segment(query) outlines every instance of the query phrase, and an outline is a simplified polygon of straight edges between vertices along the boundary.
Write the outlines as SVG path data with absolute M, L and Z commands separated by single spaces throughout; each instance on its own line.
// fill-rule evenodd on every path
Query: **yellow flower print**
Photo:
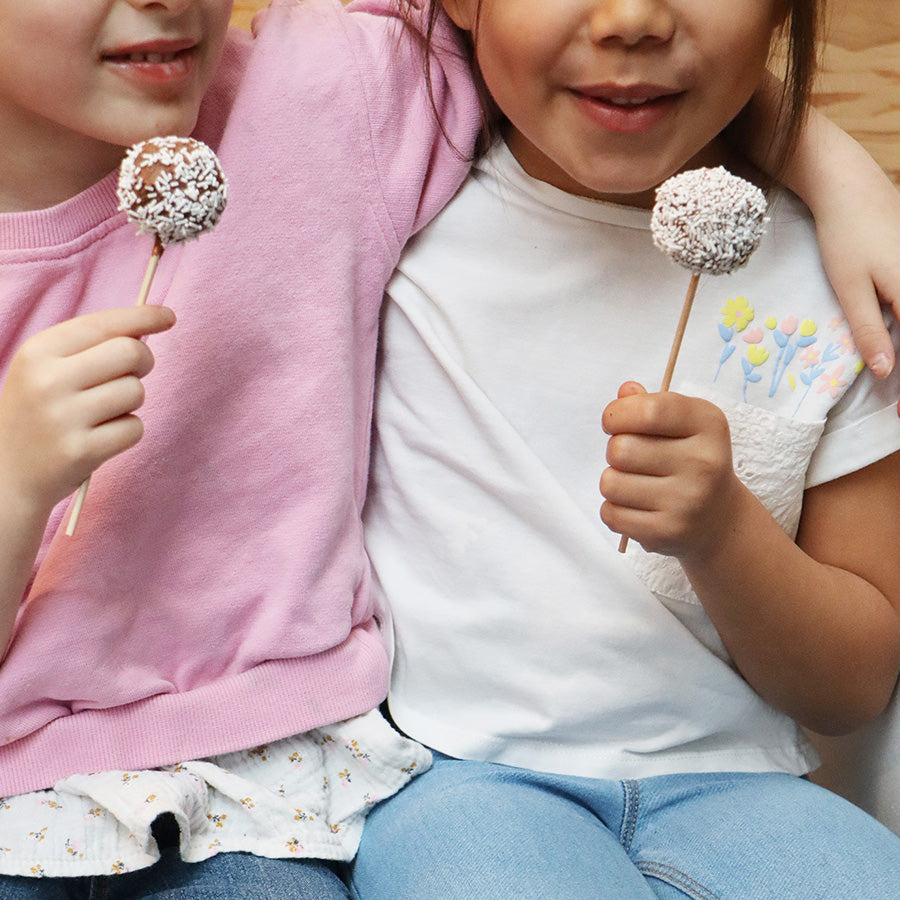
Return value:
M 118 860 L 114 862 L 111 868 L 111 874 L 123 874 L 126 870 L 126 866 L 122 861 Z
M 303 848 L 301 844 L 297 838 L 292 838 L 286 842 L 286 847 L 292 854 Z
M 818 327 L 814 321 L 806 319 L 804 319 L 800 327 L 800 334 L 804 337 L 809 337 L 817 333 Z
M 255 803 L 253 801 L 251 797 L 246 797 L 239 800 L 242 806 L 247 809 L 252 809 L 255 807 Z
M 210 822 L 214 824 L 216 828 L 224 828 L 224 822 L 227 818 L 227 814 L 207 814 L 207 818 Z
M 42 841 L 45 839 L 48 826 L 45 827 L 38 831 L 29 832 L 29 836 L 33 838 L 38 842 Z
M 748 359 L 753 366 L 757 367 L 765 363 L 769 357 L 768 351 L 762 346 L 755 344 L 748 347 L 747 355 Z
M 725 306 L 720 310 L 723 315 L 723 324 L 729 328 L 735 328 L 738 332 L 743 331 L 749 323 L 754 319 L 755 313 L 754 308 L 750 307 L 747 299 L 740 295 L 736 300 L 728 299 Z
M 30 868 L 31 875 L 40 878 L 45 877 L 45 871 L 41 865 L 35 865 Z

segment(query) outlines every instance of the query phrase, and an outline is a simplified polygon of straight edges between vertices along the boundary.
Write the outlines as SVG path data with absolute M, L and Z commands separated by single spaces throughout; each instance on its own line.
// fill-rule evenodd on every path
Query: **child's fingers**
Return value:
M 66 359 L 78 362 L 78 378 L 73 387 L 82 391 L 129 375 L 143 378 L 152 370 L 155 362 L 152 351 L 140 339 L 129 337 L 114 337 L 96 346 L 92 346 L 77 354 L 73 354 Z
M 142 381 L 136 375 L 126 375 L 99 384 L 77 395 L 78 415 L 88 428 L 97 427 L 105 423 L 135 412 L 143 405 L 145 398 L 145 390 Z
M 45 351 L 61 357 L 71 356 L 111 339 L 120 336 L 138 338 L 167 330 L 175 324 L 175 313 L 166 307 L 144 305 L 106 310 L 86 314 L 50 327 L 39 335 Z
M 878 377 L 886 377 L 891 371 L 895 363 L 894 348 L 883 319 L 882 308 L 871 280 L 857 284 L 845 286 L 841 292 L 841 301 L 857 348 L 867 366 Z M 900 303 L 895 306 L 895 313 L 900 313 Z
M 90 433 L 86 456 L 90 457 L 93 462 L 91 470 L 122 452 L 136 445 L 144 435 L 144 425 L 140 418 L 131 414 L 125 414 L 105 422 L 93 429 Z
M 648 435 L 627 432 L 610 436 L 606 450 L 606 461 L 608 465 L 622 473 L 640 473 L 658 477 L 668 474 L 671 467 L 669 456 L 672 442 L 670 438 L 653 435 Z
M 604 411 L 602 418 L 603 427 L 607 434 L 613 435 L 626 433 L 674 438 L 690 436 L 703 427 L 713 405 L 673 392 L 660 392 L 649 394 L 633 381 L 621 386 L 619 398 L 608 405 Z

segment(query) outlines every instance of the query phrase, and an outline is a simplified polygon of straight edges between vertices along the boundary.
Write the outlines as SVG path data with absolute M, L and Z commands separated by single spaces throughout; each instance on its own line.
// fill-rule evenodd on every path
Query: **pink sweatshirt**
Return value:
M 234 32 L 195 134 L 215 147 L 229 181 L 229 205 L 216 232 L 164 252 L 149 301 L 174 307 L 179 322 L 171 332 L 150 339 L 158 363 L 146 382 L 145 439 L 95 472 L 75 537 L 56 531 L 65 509 L 55 511 L 0 679 L 0 796 L 40 789 L 71 773 L 153 767 L 253 746 L 365 712 L 385 698 L 389 671 L 389 617 L 372 605 L 360 518 L 366 488 L 376 335 L 382 291 L 406 240 L 448 201 L 468 167 L 440 133 L 427 96 L 418 41 L 398 34 L 388 0 L 362 0 L 349 12 L 336 0 L 286 0 L 266 14 L 256 38 Z M 31 333 L 79 313 L 135 303 L 151 245 L 116 210 L 114 173 L 81 195 L 51 210 L 0 216 L 0 361 L 5 372 L 15 348 Z M 442 52 L 431 79 L 449 139 L 465 153 L 479 124 L 478 106 L 466 64 L 456 53 Z

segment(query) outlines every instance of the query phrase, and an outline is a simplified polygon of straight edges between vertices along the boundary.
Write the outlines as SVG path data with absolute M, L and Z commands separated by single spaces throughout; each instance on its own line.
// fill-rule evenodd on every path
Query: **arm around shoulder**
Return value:
M 895 363 L 894 351 L 885 329 L 880 304 L 891 306 L 896 317 L 900 316 L 900 192 L 863 147 L 844 131 L 815 110 L 810 109 L 798 148 L 785 173 L 785 182 L 810 208 L 815 219 L 820 251 L 828 276 L 846 314 L 861 355 L 873 372 L 880 377 L 888 375 Z

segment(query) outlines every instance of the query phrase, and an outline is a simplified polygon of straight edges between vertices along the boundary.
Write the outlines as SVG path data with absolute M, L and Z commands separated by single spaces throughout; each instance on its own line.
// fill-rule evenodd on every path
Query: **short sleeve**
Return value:
M 900 396 L 900 364 L 889 377 L 880 380 L 874 377 L 868 369 L 862 371 L 852 386 L 834 407 L 828 417 L 823 435 L 813 455 L 807 472 L 806 487 L 813 487 L 866 467 L 900 449 L 900 418 L 896 407 Z M 888 326 L 899 359 L 900 355 L 900 326 L 892 319 Z

